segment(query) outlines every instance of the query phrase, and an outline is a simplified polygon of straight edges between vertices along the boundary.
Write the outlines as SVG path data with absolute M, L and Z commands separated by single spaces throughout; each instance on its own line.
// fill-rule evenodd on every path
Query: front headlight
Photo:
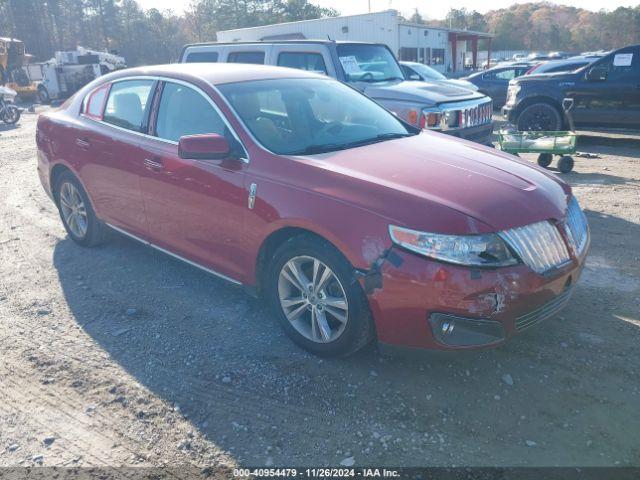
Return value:
M 507 95 L 506 103 L 507 105 L 511 105 L 515 103 L 517 95 L 521 89 L 521 86 L 518 84 L 510 84 L 508 88 Z
M 438 260 L 461 265 L 495 267 L 513 265 L 518 263 L 518 259 L 512 254 L 509 248 L 497 234 L 467 235 L 462 236 L 437 234 L 417 231 L 391 225 L 389 230 L 392 241 L 397 245 L 413 252 Z

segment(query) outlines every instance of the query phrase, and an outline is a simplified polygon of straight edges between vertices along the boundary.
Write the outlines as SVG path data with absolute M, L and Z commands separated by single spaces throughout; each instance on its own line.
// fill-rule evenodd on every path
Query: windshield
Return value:
M 446 80 L 446 77 L 442 74 L 433 69 L 432 68 L 422 64 L 414 63 L 416 64 L 411 64 L 411 68 L 417 72 L 423 77 L 428 79 L 437 80 Z
M 338 45 L 337 50 L 340 62 L 343 68 L 347 82 L 379 82 L 395 80 L 403 80 L 404 76 L 397 61 L 391 52 L 385 47 L 381 45 L 355 44 Z
M 278 79 L 226 84 L 218 87 L 257 140 L 267 149 L 277 154 L 288 155 L 309 155 L 345 149 L 415 134 L 418 130 L 411 130 L 389 112 L 368 98 L 349 87 L 333 80 L 315 79 Z

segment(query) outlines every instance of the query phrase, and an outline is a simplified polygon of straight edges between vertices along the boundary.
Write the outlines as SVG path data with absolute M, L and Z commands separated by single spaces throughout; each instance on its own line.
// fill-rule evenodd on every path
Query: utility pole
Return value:
M 368 12 L 371 13 L 371 0 L 368 0 Z

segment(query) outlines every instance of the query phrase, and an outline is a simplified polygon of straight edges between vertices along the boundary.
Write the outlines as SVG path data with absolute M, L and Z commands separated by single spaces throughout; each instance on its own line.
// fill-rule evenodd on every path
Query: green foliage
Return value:
M 56 50 L 73 50 L 79 45 L 89 48 L 103 50 L 114 50 L 125 56 L 129 65 L 166 63 L 177 59 L 183 45 L 190 42 L 215 40 L 215 31 L 281 22 L 301 20 L 337 15 L 335 10 L 318 7 L 307 0 L 193 0 L 184 16 L 178 16 L 170 11 L 160 11 L 156 9 L 143 10 L 135 0 L 0 0 L 0 36 L 13 36 L 24 41 L 28 52 L 32 54 L 39 60 L 48 60 Z
M 0 0 L 0 36 L 12 36 L 24 40 L 27 50 L 40 60 L 47 60 L 57 50 L 72 50 L 78 45 L 96 49 L 116 50 L 126 57 L 129 65 L 163 63 L 176 60 L 183 44 L 194 41 L 215 41 L 216 31 L 338 15 L 337 11 L 313 5 L 312 0 L 192 0 L 185 14 L 179 17 L 170 11 L 142 10 L 135 0 Z M 583 9 L 543 2 L 514 5 L 482 14 L 464 9 L 451 9 L 444 20 L 427 22 L 440 26 L 494 33 L 493 49 L 560 50 L 580 51 L 615 48 L 640 42 L 640 4 L 634 8 L 620 7 L 612 11 L 591 12 Z M 425 22 L 417 11 L 410 19 L 419 24 Z
M 470 12 L 465 9 L 451 9 L 445 20 L 433 22 L 439 26 L 473 30 L 486 31 L 495 34 L 493 49 L 518 50 L 535 50 L 540 51 L 559 50 L 580 51 L 618 48 L 627 45 L 640 43 L 640 4 L 634 8 L 620 7 L 612 11 L 601 10 L 597 12 L 545 2 L 515 4 L 505 9 L 490 11 L 483 15 L 475 11 Z

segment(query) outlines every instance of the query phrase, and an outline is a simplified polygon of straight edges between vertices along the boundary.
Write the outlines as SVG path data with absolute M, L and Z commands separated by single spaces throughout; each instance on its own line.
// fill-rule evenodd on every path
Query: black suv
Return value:
M 565 125 L 562 109 L 563 98 L 570 98 L 574 100 L 572 115 L 576 126 L 603 128 L 640 128 L 640 45 L 626 47 L 611 53 L 589 65 L 570 73 L 530 75 L 510 80 L 506 103 L 502 110 L 503 115 L 520 130 L 561 130 Z

